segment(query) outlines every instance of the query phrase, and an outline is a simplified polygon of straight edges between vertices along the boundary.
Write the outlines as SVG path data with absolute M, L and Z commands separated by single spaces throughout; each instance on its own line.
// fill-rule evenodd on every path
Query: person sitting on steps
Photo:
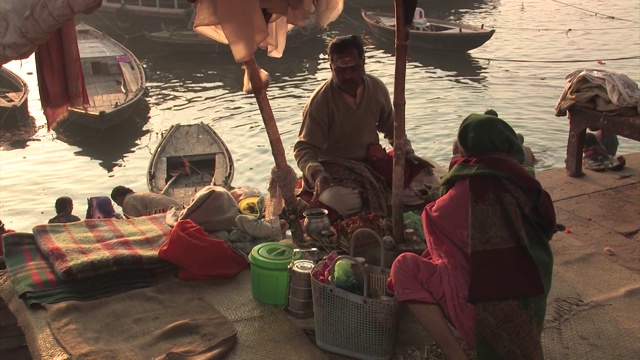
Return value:
M 67 223 L 81 221 L 81 219 L 77 216 L 72 214 L 73 208 L 73 202 L 71 198 L 66 196 L 58 198 L 55 203 L 55 207 L 57 215 L 52 218 L 48 221 L 49 224 L 56 223 Z

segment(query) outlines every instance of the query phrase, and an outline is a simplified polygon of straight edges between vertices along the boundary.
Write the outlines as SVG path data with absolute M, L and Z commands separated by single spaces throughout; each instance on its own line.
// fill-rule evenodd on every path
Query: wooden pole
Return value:
M 266 129 L 272 152 L 277 170 L 282 173 L 286 172 L 290 167 L 287 162 L 283 145 L 270 103 L 266 95 L 266 91 L 260 76 L 260 69 L 253 57 L 243 62 L 243 63 L 248 74 L 251 85 Z M 303 235 L 298 214 L 296 208 L 296 200 L 293 187 L 288 187 L 284 184 L 278 181 L 278 187 L 285 203 L 285 211 L 292 234 L 293 241 L 297 244 L 302 244 L 303 240 Z
M 392 199 L 391 203 L 392 209 L 393 237 L 397 243 L 404 243 L 404 237 L 403 204 L 402 194 L 404 189 L 404 175 L 406 151 L 405 146 L 405 103 L 406 60 L 408 50 L 407 39 L 408 41 L 407 28 L 405 21 L 404 0 L 395 0 L 395 19 L 396 23 L 395 50 L 395 68 L 394 91 L 394 98 L 393 102 L 395 111 L 394 128 L 394 147 L 393 166 Z

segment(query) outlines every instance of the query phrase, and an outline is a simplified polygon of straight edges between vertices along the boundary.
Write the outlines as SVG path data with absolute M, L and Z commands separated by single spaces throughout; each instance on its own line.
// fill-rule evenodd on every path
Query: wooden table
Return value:
M 570 126 L 567 148 L 566 168 L 569 176 L 576 177 L 583 176 L 582 168 L 583 152 L 585 137 L 587 128 L 599 128 L 608 130 L 618 135 L 631 139 L 640 141 L 640 115 L 630 116 L 613 116 L 606 113 L 582 107 L 574 106 L 568 110 L 568 114 Z

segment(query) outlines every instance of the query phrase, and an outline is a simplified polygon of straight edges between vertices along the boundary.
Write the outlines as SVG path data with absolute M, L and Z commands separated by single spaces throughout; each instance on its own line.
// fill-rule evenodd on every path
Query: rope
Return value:
M 297 175 L 292 167 L 288 166 L 284 169 L 279 169 L 274 166 L 271 173 L 271 177 L 268 184 L 269 200 L 265 210 L 265 219 L 277 218 L 284 208 L 284 198 L 278 184 L 284 188 L 286 192 L 293 193 L 297 182 Z
M 640 56 L 628 56 L 630 57 L 609 58 L 587 59 L 558 60 L 536 60 L 514 59 L 488 58 L 476 57 L 473 59 L 481 60 L 503 62 L 511 62 L 534 63 L 576 63 L 587 62 L 610 61 L 615 61 L 635 59 L 640 59 Z
M 598 31 L 619 30 L 640 29 L 640 26 L 630 26 L 628 27 L 617 27 L 595 28 L 572 28 L 568 29 L 566 28 L 562 29 L 558 28 L 557 29 L 551 28 L 523 28 L 513 27 L 515 28 L 507 27 L 498 27 L 500 28 L 490 27 L 498 30 L 525 30 L 541 32 L 542 31 L 560 31 L 565 32 L 569 30 L 574 31 Z M 489 28 L 486 25 L 485 28 Z
M 588 9 L 583 8 L 573 5 L 565 3 L 561 1 L 555 0 L 551 0 L 551 1 L 580 10 L 587 12 L 593 13 L 595 16 L 601 15 L 607 18 L 607 19 L 625 21 L 635 23 L 640 23 L 639 21 L 632 20 L 616 17 L 614 16 L 596 12 Z

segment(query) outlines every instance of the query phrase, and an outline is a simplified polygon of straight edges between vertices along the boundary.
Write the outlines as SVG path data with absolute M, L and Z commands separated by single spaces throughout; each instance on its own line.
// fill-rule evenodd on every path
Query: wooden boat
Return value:
M 166 45 L 176 46 L 193 51 L 210 51 L 224 45 L 194 31 L 192 22 L 185 28 L 179 28 L 163 26 L 161 31 L 153 32 L 144 32 L 146 38 L 154 42 Z M 313 16 L 305 21 L 302 26 L 293 26 L 288 30 L 287 37 L 287 46 L 290 47 L 300 45 L 323 33 L 323 29 L 315 24 L 315 19 Z
M 409 37 L 411 45 L 433 49 L 448 51 L 460 51 L 465 52 L 476 48 L 487 42 L 494 35 L 495 30 L 489 30 L 475 26 L 418 16 L 414 18 L 413 24 L 410 28 L 410 33 Z M 383 37 L 393 39 L 395 38 L 395 15 L 392 13 L 384 13 L 361 10 L 361 15 L 365 21 L 374 32 Z M 415 11 L 423 13 L 419 7 Z
M 25 126 L 30 123 L 30 118 L 28 110 L 28 93 L 29 91 L 27 83 L 20 77 L 5 67 L 0 67 L 0 129 L 10 129 Z
M 146 80 L 144 70 L 141 64 L 134 54 L 122 45 L 103 33 L 85 24 L 80 24 L 76 26 L 79 51 L 86 86 L 91 104 L 87 107 L 71 107 L 66 121 L 99 129 L 106 129 L 126 120 L 133 110 L 139 109 L 145 92 Z
M 164 194 L 177 200 L 186 206 L 190 204 L 191 198 L 202 188 L 209 185 L 230 185 L 234 175 L 234 166 L 231 154 L 226 145 L 218 134 L 208 125 L 201 123 L 188 125 L 176 124 L 171 126 L 155 150 L 149 165 L 148 174 L 148 187 L 151 192 Z
M 77 19 L 91 25 L 96 28 L 107 32 L 112 36 L 117 38 L 140 34 L 146 31 L 151 32 L 161 31 L 163 26 L 186 29 L 194 11 L 194 4 L 184 0 L 156 0 L 150 1 L 128 0 L 102 0 L 102 5 L 90 15 L 77 14 Z

